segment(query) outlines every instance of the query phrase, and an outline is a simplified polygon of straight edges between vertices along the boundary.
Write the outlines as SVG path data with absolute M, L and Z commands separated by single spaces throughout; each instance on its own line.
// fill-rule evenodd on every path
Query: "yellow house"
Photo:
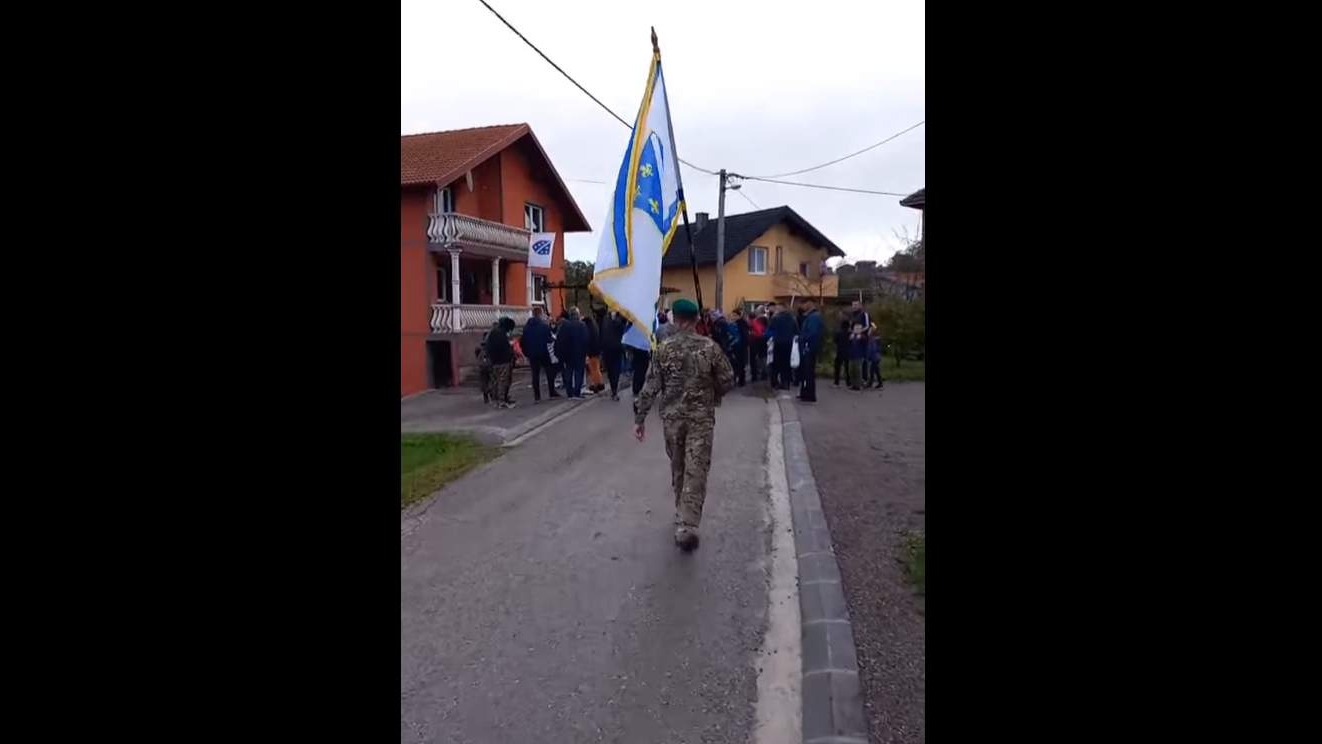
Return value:
M 787 205 L 748 213 L 725 216 L 723 310 L 727 313 L 735 308 L 807 296 L 835 298 L 838 294 L 838 276 L 821 272 L 826 259 L 845 253 Z M 680 290 L 663 296 L 666 307 L 681 298 L 696 300 L 689 242 L 682 225 L 676 232 L 662 265 L 662 285 Z M 703 304 L 707 307 L 714 305 L 717 221 L 700 212 L 692 225 Z

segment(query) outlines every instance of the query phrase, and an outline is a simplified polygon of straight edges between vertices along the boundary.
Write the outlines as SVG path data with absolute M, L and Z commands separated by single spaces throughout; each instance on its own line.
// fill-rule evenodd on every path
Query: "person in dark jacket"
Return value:
M 650 350 L 642 349 L 635 347 L 629 347 L 630 363 L 632 368 L 631 381 L 632 396 L 636 412 L 637 400 L 644 386 L 650 365 L 651 355 Z M 663 338 L 661 332 L 668 325 L 662 324 L 659 316 L 657 329 L 655 337 L 658 345 Z M 631 322 L 624 327 L 626 335 L 632 326 Z
M 790 389 L 793 380 L 790 362 L 792 345 L 798 333 L 798 327 L 793 310 L 787 306 L 777 305 L 775 314 L 770 323 L 770 329 L 773 335 L 772 342 L 773 360 L 772 387 L 778 389 Z
M 730 334 L 727 320 L 719 310 L 710 310 L 707 315 L 708 331 L 708 335 L 718 346 L 722 352 L 728 355 L 729 339 Z
M 568 316 L 560 324 L 556 340 L 555 352 L 564 366 L 564 384 L 567 397 L 573 399 L 583 399 L 582 391 L 584 380 L 586 360 L 589 341 L 587 328 L 579 317 L 577 307 L 569 311 Z
M 541 399 L 540 375 L 545 374 L 549 398 L 561 397 L 555 390 L 553 364 L 550 354 L 549 346 L 552 340 L 551 329 L 544 316 L 544 308 L 535 305 L 532 310 L 532 315 L 525 324 L 520 344 L 531 368 L 534 403 L 539 403 Z
M 666 311 L 662 310 L 658 312 L 656 322 L 657 323 L 654 335 L 655 339 L 658 344 L 667 337 L 675 330 L 676 326 L 670 322 Z M 636 390 L 635 395 L 638 395 Z
M 842 369 L 846 371 L 846 381 L 848 382 L 847 369 L 851 323 L 850 318 L 843 318 L 833 336 L 835 349 L 834 362 L 834 379 L 833 386 L 840 387 Z
M 872 324 L 869 315 L 864 308 L 862 302 L 858 300 L 854 300 L 851 304 L 850 317 L 851 325 L 861 325 L 865 330 L 870 328 Z
M 602 391 L 605 387 L 603 383 L 601 365 L 601 351 L 599 325 L 595 318 L 590 314 L 583 318 L 584 324 L 588 331 L 587 364 L 586 376 L 589 391 L 594 394 Z
M 486 355 L 491 365 L 492 380 L 491 385 L 494 400 L 501 408 L 511 408 L 515 405 L 510 396 L 510 389 L 512 378 L 514 355 L 509 339 L 509 334 L 515 327 L 515 322 L 507 317 L 502 317 L 488 334 L 485 347 Z
M 622 316 L 617 312 L 609 312 L 602 321 L 600 335 L 600 342 L 602 358 L 611 390 L 611 401 L 619 401 L 618 390 L 623 358 L 623 348 L 622 339 L 625 328 L 625 322 Z
M 495 402 L 492 384 L 493 378 L 492 366 L 487 353 L 487 344 L 489 338 L 499 324 L 493 324 L 493 327 L 483 334 L 474 352 L 478 361 L 479 383 L 482 392 L 484 404 Z
M 741 387 L 746 384 L 746 371 L 748 364 L 748 353 L 751 330 L 751 326 L 745 318 L 742 309 L 737 308 L 732 312 L 731 331 L 732 340 L 731 353 L 731 361 L 735 374 L 736 384 Z
M 630 346 L 632 373 L 631 383 L 634 409 L 636 414 L 638 399 L 645 384 L 650 367 L 651 351 Z M 666 310 L 659 310 L 656 316 L 656 324 L 654 334 L 654 340 L 658 345 L 674 331 L 676 327 L 670 320 Z M 632 324 L 625 327 L 626 334 Z
M 815 301 L 807 297 L 800 306 L 804 313 L 800 336 L 800 363 L 798 368 L 800 387 L 799 400 L 806 402 L 816 402 L 816 361 L 820 351 L 825 332 L 825 324 L 815 306 Z
M 849 368 L 849 388 L 856 391 L 861 390 L 861 381 L 863 368 L 867 355 L 868 338 L 866 330 L 859 323 L 854 325 L 848 341 Z

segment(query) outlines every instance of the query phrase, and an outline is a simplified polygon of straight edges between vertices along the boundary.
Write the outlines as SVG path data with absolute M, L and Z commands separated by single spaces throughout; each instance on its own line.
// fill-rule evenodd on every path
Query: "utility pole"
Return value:
M 725 243 L 725 195 L 727 187 L 727 174 L 725 169 L 719 170 L 720 187 L 718 205 L 717 238 L 716 251 L 715 284 L 715 307 L 724 311 L 723 296 L 724 251 Z

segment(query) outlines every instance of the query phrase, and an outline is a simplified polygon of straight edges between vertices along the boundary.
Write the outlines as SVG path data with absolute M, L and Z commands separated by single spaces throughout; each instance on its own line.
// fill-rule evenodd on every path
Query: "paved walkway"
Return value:
M 528 438 L 492 465 L 475 471 L 404 515 L 401 522 L 401 742 L 602 742 L 647 743 L 750 742 L 758 690 L 757 657 L 767 617 L 769 543 L 766 451 L 769 404 L 753 394 L 734 393 L 719 410 L 701 547 L 691 555 L 677 551 L 672 540 L 673 497 L 658 419 L 650 418 L 646 443 L 633 440 L 629 399 L 597 401 Z
M 552 399 L 544 397 L 541 403 L 533 404 L 531 391 L 526 380 L 520 388 L 512 388 L 511 394 L 517 404 L 514 409 L 501 409 L 483 403 L 480 390 L 476 386 L 439 389 L 401 400 L 401 433 L 461 431 L 471 433 L 486 444 L 505 444 L 568 412 L 572 408 L 592 401 L 591 397 L 581 401 L 570 401 L 564 398 Z

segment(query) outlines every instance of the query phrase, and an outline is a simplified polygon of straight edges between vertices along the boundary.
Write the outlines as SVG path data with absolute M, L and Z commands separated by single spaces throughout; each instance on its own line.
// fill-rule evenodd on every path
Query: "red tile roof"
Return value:
M 530 139 L 535 150 L 552 176 L 569 208 L 563 219 L 565 232 L 591 231 L 589 223 L 527 123 L 479 127 L 401 136 L 401 186 L 418 186 L 436 184 L 448 184 L 503 150 L 526 137 Z
M 526 123 L 483 127 L 401 136 L 401 186 L 448 183 L 506 147 L 531 130 Z

